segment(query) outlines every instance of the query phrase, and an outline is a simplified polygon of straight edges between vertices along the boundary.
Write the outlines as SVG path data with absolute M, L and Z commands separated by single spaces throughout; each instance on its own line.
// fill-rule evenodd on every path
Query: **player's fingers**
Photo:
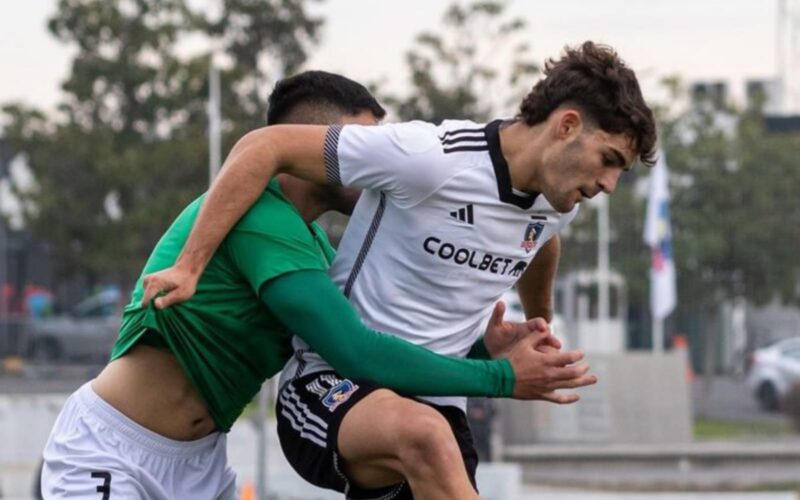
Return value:
M 529 327 L 533 330 L 540 330 L 549 331 L 549 325 L 546 320 L 540 317 L 536 317 L 528 320 Z
M 531 334 L 524 337 L 519 341 L 521 345 L 535 349 L 541 344 L 548 335 L 548 332 L 544 331 L 536 330 L 531 333 Z
M 560 404 L 571 404 L 577 402 L 580 398 L 578 394 L 572 393 L 560 393 L 553 391 L 541 395 L 541 399 L 555 403 Z
M 144 290 L 143 297 L 141 302 L 142 306 L 146 307 L 154 297 L 158 294 L 160 290 L 156 282 L 157 280 L 153 275 L 149 275 L 144 278 L 143 282 Z
M 573 364 L 583 359 L 583 353 L 579 351 L 569 351 L 565 352 L 560 352 L 547 355 L 550 359 L 548 361 L 550 365 L 557 366 L 564 366 Z
M 580 376 L 558 381 L 548 385 L 552 389 L 572 389 L 596 384 L 598 379 L 595 375 L 584 375 Z
M 548 335 L 543 338 L 542 343 L 539 347 L 551 347 L 556 350 L 560 350 L 562 348 L 562 344 L 560 340 L 549 332 Z
M 184 301 L 188 298 L 188 294 L 184 292 L 182 288 L 174 288 L 166 293 L 162 296 L 155 299 L 155 305 L 157 309 L 163 309 L 168 307 L 174 304 L 179 303 Z
M 561 367 L 555 367 L 549 368 L 548 374 L 548 378 L 553 384 L 568 380 L 576 379 L 586 374 L 589 369 L 589 365 L 585 362 L 580 364 L 563 366 Z
M 503 322 L 504 315 L 506 307 L 504 301 L 498 301 L 495 306 L 491 315 L 489 323 L 492 326 L 501 326 Z

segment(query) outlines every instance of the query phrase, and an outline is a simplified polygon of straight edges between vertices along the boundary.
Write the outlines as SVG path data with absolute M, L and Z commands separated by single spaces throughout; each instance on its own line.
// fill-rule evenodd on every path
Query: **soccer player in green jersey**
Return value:
M 44 451 L 43 491 L 46 498 L 235 498 L 235 481 L 225 456 L 225 434 L 264 381 L 281 369 L 291 352 L 289 340 L 293 334 L 303 338 L 345 375 L 371 379 L 385 386 L 416 394 L 457 394 L 535 398 L 559 388 L 591 383 L 583 367 L 567 366 L 579 360 L 579 353 L 537 352 L 532 348 L 543 343 L 559 347 L 540 321 L 513 325 L 502 321 L 501 308 L 493 318 L 485 340 L 476 346 L 476 352 L 506 353 L 508 359 L 495 361 L 450 359 L 365 327 L 325 272 L 334 255 L 325 235 L 313 220 L 327 209 L 349 211 L 355 199 L 353 191 L 321 187 L 288 176 L 273 180 L 214 255 L 199 282 L 196 295 L 185 304 L 164 310 L 142 306 L 143 280 L 138 280 L 131 303 L 125 309 L 122 326 L 108 367 L 69 398 L 56 423 Z M 340 76 L 319 72 L 308 72 L 280 82 L 272 96 L 268 123 L 376 123 L 385 112 L 364 87 Z M 158 243 L 144 268 L 143 275 L 171 266 L 178 257 L 203 201 L 203 196 L 184 209 Z M 445 486 L 460 470 L 450 467 L 452 456 L 420 458 L 418 474 L 436 474 Z M 447 448 L 452 437 L 429 443 L 436 449 Z M 407 443 L 420 442 L 411 435 Z

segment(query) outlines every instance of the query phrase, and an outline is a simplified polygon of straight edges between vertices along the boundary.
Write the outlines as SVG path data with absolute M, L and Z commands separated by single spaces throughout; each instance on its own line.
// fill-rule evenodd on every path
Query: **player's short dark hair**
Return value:
M 623 62 L 612 48 L 587 41 L 578 47 L 565 49 L 565 55 L 559 60 L 550 59 L 546 62 L 544 72 L 545 78 L 538 82 L 522 102 L 518 117 L 531 126 L 546 121 L 552 112 L 564 104 L 573 105 L 579 108 L 586 119 L 606 132 L 614 134 L 623 133 L 631 139 L 633 147 L 644 165 L 651 166 L 655 163 L 656 126 L 653 113 L 644 100 L 635 73 Z
M 366 111 L 370 112 L 378 119 L 382 119 L 387 113 L 365 86 L 343 76 L 323 71 L 306 71 L 278 81 L 268 99 L 267 125 L 299 121 L 290 118 L 300 107 L 309 112 L 313 112 L 315 117 L 337 115 L 327 119 L 316 119 L 305 117 L 300 121 L 306 122 L 329 123 L 344 114 L 353 115 Z

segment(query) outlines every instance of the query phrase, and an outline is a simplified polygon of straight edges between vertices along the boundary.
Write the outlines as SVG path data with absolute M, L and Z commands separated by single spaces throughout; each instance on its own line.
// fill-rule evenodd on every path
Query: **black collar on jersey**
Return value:
M 534 193 L 529 196 L 520 196 L 513 192 L 508 165 L 502 153 L 499 134 L 500 126 L 504 121 L 499 119 L 487 124 L 485 130 L 490 156 L 497 180 L 499 199 L 503 202 L 515 205 L 523 209 L 528 209 L 532 207 L 539 193 Z

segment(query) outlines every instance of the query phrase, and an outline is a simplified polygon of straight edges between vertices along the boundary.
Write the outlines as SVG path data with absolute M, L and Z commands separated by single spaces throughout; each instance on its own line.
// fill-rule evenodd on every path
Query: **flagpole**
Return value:
M 258 500 L 264 500 L 268 498 L 267 482 L 268 472 L 268 430 L 267 426 L 268 408 L 272 400 L 272 395 L 277 394 L 270 391 L 275 388 L 271 385 L 271 380 L 267 380 L 262 386 L 261 390 L 258 396 L 258 408 L 256 430 L 257 428 L 256 457 L 256 491 Z M 278 60 L 272 62 L 276 66 L 273 70 L 275 84 L 283 78 L 283 72 Z
M 664 338 L 664 323 L 663 319 L 659 318 L 654 315 L 652 323 L 652 332 L 653 352 L 656 354 L 663 354 Z
M 604 337 L 608 335 L 608 322 L 610 315 L 610 305 L 609 301 L 610 293 L 610 275 L 609 252 L 610 228 L 608 198 L 604 193 L 597 197 L 598 223 L 598 317 L 603 331 L 601 333 Z
M 650 307 L 652 318 L 652 351 L 658 355 L 664 351 L 664 320 L 674 309 L 677 303 L 675 276 L 675 267 L 672 248 L 669 214 L 669 197 L 667 168 L 665 156 L 663 151 L 659 151 L 659 157 L 656 164 L 651 171 L 647 210 L 644 234 L 644 240 L 651 252 L 650 287 Z
M 219 72 L 215 64 L 214 52 L 210 54 L 209 77 L 209 99 L 208 104 L 209 134 L 209 184 L 210 186 L 219 171 L 221 163 L 221 122 L 220 99 L 220 81 Z
M 268 498 L 267 483 L 268 441 L 268 430 L 266 424 L 268 416 L 268 409 L 270 402 L 270 381 L 268 380 L 263 383 L 260 391 L 258 395 L 258 405 L 256 425 L 257 440 L 256 453 L 256 472 L 255 476 L 256 494 L 256 498 L 260 500 Z

